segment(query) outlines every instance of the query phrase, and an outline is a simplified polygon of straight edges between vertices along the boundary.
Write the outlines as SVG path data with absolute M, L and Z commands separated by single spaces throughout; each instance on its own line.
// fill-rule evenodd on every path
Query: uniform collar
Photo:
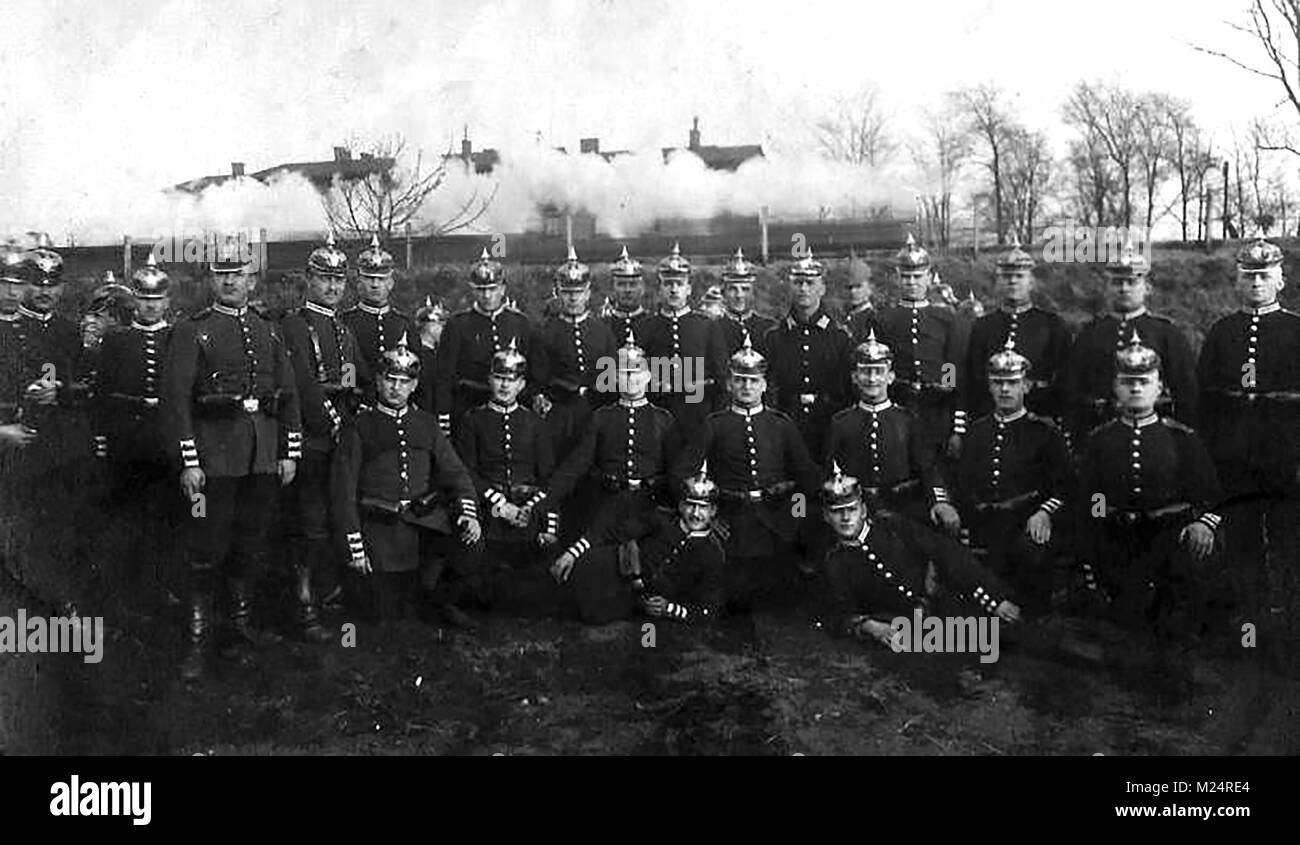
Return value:
M 1258 308 L 1242 307 L 1241 312 L 1249 316 L 1261 316 L 1281 310 L 1281 305 L 1276 300 L 1264 306 Z
M 649 404 L 648 398 L 644 396 L 637 400 L 629 400 L 621 397 L 618 401 L 619 405 L 626 408 L 638 408 Z
M 730 405 L 730 410 L 742 416 L 751 417 L 756 416 L 764 410 L 764 406 L 761 404 L 749 409 L 742 408 L 734 404 Z
M 315 302 L 309 300 L 304 303 L 304 308 L 332 319 L 336 316 L 336 310 L 332 309 Z
M 25 305 L 19 304 L 17 313 L 23 317 L 41 322 L 47 322 L 53 318 L 53 312 L 41 313 L 30 310 Z
M 794 310 L 791 310 L 785 321 L 788 328 L 792 330 L 804 325 L 814 325 L 823 330 L 829 327 L 830 323 L 830 317 L 819 307 L 806 323 L 799 320 L 795 314 Z
M 660 311 L 660 315 L 669 318 L 679 318 L 691 313 L 692 309 L 688 305 L 677 311 L 673 311 L 665 307 L 661 307 Z
M 476 302 L 471 306 L 474 311 L 479 314 L 490 319 L 494 319 L 507 309 L 503 301 L 503 304 L 493 311 L 489 312 L 481 309 Z
M 616 317 L 620 319 L 630 319 L 638 317 L 646 313 L 645 308 L 639 305 L 631 311 L 622 311 L 617 308 L 612 308 L 611 313 Z
M 1009 424 L 1018 420 L 1026 416 L 1027 410 L 1023 407 L 1017 411 L 1007 416 L 998 415 L 996 412 L 992 415 L 996 423 L 1003 424 Z
M 1120 421 L 1125 425 L 1131 428 L 1142 428 L 1153 424 L 1159 421 L 1159 415 L 1153 411 L 1151 413 L 1141 418 L 1134 420 L 1124 416 L 1120 416 Z
M 683 534 L 684 538 L 705 538 L 709 537 L 711 533 L 711 529 L 695 531 L 689 530 L 679 517 L 677 524 L 679 531 Z
M 1018 316 L 1022 315 L 1030 310 L 1034 307 L 1032 302 L 1027 302 L 1022 305 L 1014 307 L 1009 307 L 1005 305 L 1000 306 L 1001 311 L 1009 315 L 1013 314 Z
M 928 308 L 931 304 L 928 299 L 916 300 L 900 299 L 899 303 L 900 307 L 914 309 L 914 310 Z
M 512 403 L 508 406 L 503 406 L 492 400 L 487 403 L 488 408 L 500 414 L 505 415 L 512 413 L 519 408 L 519 404 L 516 402 Z
M 860 304 L 849 309 L 848 314 L 852 315 L 874 310 L 873 304 L 869 301 Z
M 399 409 L 393 409 L 383 403 L 377 401 L 374 407 L 381 413 L 393 418 L 400 418 L 406 415 L 409 409 L 409 405 L 405 405 Z
M 165 319 L 149 325 L 143 324 L 134 319 L 131 324 L 131 328 L 140 331 L 151 333 L 163 330 L 169 326 L 168 322 Z
M 880 413 L 894 406 L 890 399 L 887 398 L 881 402 L 876 404 L 872 404 L 865 401 L 859 401 L 858 406 L 865 411 L 872 413 Z
M 381 316 L 387 314 L 392 310 L 391 305 L 386 303 L 385 305 L 376 307 L 363 302 L 358 302 L 357 307 L 364 312 L 376 316 Z
M 1147 308 L 1145 305 L 1132 312 L 1126 314 L 1113 311 L 1109 313 L 1113 318 L 1122 322 L 1130 321 L 1139 317 L 1147 314 Z
M 238 309 L 225 306 L 219 303 L 212 304 L 212 310 L 217 313 L 236 318 L 242 318 L 247 314 L 248 308 L 244 306 Z
M 17 322 L 20 318 L 20 313 L 16 311 L 10 314 L 0 313 L 0 322 Z
M 753 317 L 755 313 L 753 309 L 750 309 L 742 313 L 738 313 L 734 312 L 729 309 L 725 309 L 725 314 L 729 319 L 742 324 Z
M 851 548 L 861 548 L 865 543 L 871 529 L 871 521 L 865 520 L 862 528 L 854 538 L 840 541 L 841 546 Z
M 572 325 L 578 325 L 585 321 L 590 316 L 590 311 L 588 310 L 575 317 L 570 315 L 560 314 L 558 315 L 561 320 Z

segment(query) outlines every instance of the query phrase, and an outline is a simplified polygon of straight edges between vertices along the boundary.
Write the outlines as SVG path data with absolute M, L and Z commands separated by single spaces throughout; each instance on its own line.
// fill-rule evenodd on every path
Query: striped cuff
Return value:
M 944 487 L 932 487 L 932 493 L 935 505 L 942 503 L 949 503 L 949 498 L 948 493 Z
M 353 559 L 358 559 L 364 556 L 365 552 L 361 532 L 348 532 L 347 538 L 350 554 Z
M 1042 503 L 1038 508 L 1050 515 L 1055 514 L 1063 505 L 1062 499 L 1055 497 L 1051 497 Z
M 547 533 L 558 536 L 559 532 L 559 514 L 553 510 L 546 513 L 545 529 L 545 533 Z
M 1095 573 L 1090 563 L 1084 562 L 1082 566 L 1087 589 L 1096 592 L 1099 588 Z
M 488 503 L 492 505 L 491 511 L 491 515 L 495 517 L 500 517 L 500 507 L 507 502 L 505 495 L 499 491 L 493 488 L 488 488 L 483 492 L 483 497 Z
M 1204 525 L 1213 532 L 1217 532 L 1222 521 L 1222 517 L 1212 512 L 1208 512 L 1201 515 L 1196 521 Z
M 94 453 L 96 458 L 104 458 L 108 457 L 108 440 L 106 435 L 94 435 L 93 438 Z
M 669 601 L 666 606 L 665 615 L 680 620 L 686 620 L 688 616 L 688 611 L 684 606 Z
M 591 543 L 587 538 L 583 537 L 570 546 L 565 553 L 572 555 L 576 560 L 584 554 L 591 548 Z
M 185 439 L 180 441 L 181 456 L 184 468 L 200 468 L 200 463 L 195 439 Z
M 327 399 L 323 402 L 327 417 L 328 417 L 332 428 L 338 428 L 342 423 L 341 417 L 332 402 Z
M 477 521 L 478 519 L 477 506 L 475 500 L 468 498 L 463 498 L 459 500 L 460 516 L 467 516 Z
M 437 422 L 443 433 L 449 435 L 451 427 L 451 416 L 449 413 L 437 414 Z
M 953 433 L 959 435 L 966 435 L 967 417 L 965 410 L 955 410 L 953 417 Z
M 539 490 L 528 500 L 524 507 L 531 509 L 547 498 L 547 492 L 544 490 Z
M 286 441 L 286 451 L 285 458 L 289 460 L 302 460 L 302 433 L 299 431 L 291 431 L 287 432 Z
M 976 587 L 972 594 L 972 598 L 988 613 L 994 613 L 1001 601 L 990 594 L 982 587 Z

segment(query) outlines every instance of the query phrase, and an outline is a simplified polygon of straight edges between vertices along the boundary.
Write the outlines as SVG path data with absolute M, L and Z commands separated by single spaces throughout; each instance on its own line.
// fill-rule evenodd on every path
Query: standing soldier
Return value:
M 847 331 L 830 316 L 823 307 L 825 288 L 822 263 L 809 253 L 791 265 L 787 274 L 793 301 L 791 312 L 768 331 L 766 345 L 771 367 L 771 382 L 774 394 L 769 400 L 795 423 L 810 454 L 820 457 L 824 452 L 825 437 L 832 416 L 850 402 L 851 392 L 848 375 L 851 342 Z
M 985 557 L 986 566 L 1013 586 L 1027 608 L 1038 614 L 1047 610 L 1056 580 L 1049 555 L 1053 538 L 1059 536 L 1057 515 L 1064 505 L 1071 482 L 1068 450 L 1064 439 L 1052 421 L 1025 410 L 1033 364 L 1008 341 L 1003 349 L 990 355 L 981 383 L 987 383 L 994 403 L 993 413 L 975 419 L 965 440 L 957 472 L 957 490 L 963 525 L 968 532 L 970 546 Z
M 803 498 L 816 489 L 818 471 L 794 422 L 783 412 L 763 406 L 768 364 L 762 355 L 747 345 L 731 358 L 728 385 L 732 401 L 731 407 L 708 416 L 677 463 L 675 478 L 680 482 L 701 468 L 705 461 L 719 488 L 721 532 L 725 541 L 728 561 L 726 594 L 737 609 L 746 610 L 756 600 L 778 599 L 787 603 L 794 593 L 797 575 L 791 554 L 799 534 L 800 520 L 808 515 L 806 498 L 795 500 L 796 492 Z
M 698 311 L 710 319 L 719 319 L 724 316 L 726 308 L 721 287 L 717 285 L 710 285 L 700 299 Z
M 909 235 L 906 244 L 895 256 L 895 267 L 901 295 L 899 304 L 884 310 L 880 317 L 881 340 L 893 350 L 895 379 L 892 394 L 895 402 L 914 411 L 920 419 L 928 448 L 938 454 L 946 443 L 951 444 L 966 431 L 966 413 L 960 407 L 960 389 L 958 369 L 964 364 L 955 312 L 943 306 L 931 306 L 928 296 L 931 256 Z
M 359 254 L 357 261 L 357 304 L 341 313 L 338 317 L 350 331 L 355 339 L 359 356 L 358 384 L 367 398 L 373 397 L 373 374 L 383 353 L 395 344 L 398 338 L 410 335 L 412 327 L 408 316 L 390 305 L 390 298 L 395 283 L 393 256 L 381 248 L 377 235 L 372 237 L 370 247 Z
M 588 309 L 590 297 L 590 269 L 578 260 L 575 251 L 570 247 L 568 260 L 555 271 L 555 285 L 560 302 L 560 314 L 547 318 L 538 334 L 534 362 L 534 381 L 539 391 L 533 408 L 550 419 L 561 453 L 565 453 L 590 420 L 592 408 L 609 400 L 597 394 L 597 375 L 601 368 L 615 363 L 618 345 L 612 332 L 606 324 L 593 316 Z
M 1072 347 L 1066 368 L 1063 401 L 1067 432 L 1078 441 L 1094 427 L 1114 417 L 1115 399 L 1113 389 L 1115 353 L 1126 347 L 1135 329 L 1142 341 L 1158 353 L 1163 366 L 1165 394 L 1160 397 L 1159 410 L 1190 426 L 1196 424 L 1196 386 L 1195 365 L 1187 339 L 1170 319 L 1149 313 L 1147 309 L 1149 262 L 1132 244 L 1125 244 L 1119 255 L 1105 266 L 1111 312 L 1093 319 L 1081 330 Z
M 1122 415 L 1092 430 L 1080 450 L 1077 507 L 1086 545 L 1084 559 L 1091 572 L 1089 580 L 1110 600 L 1116 621 L 1131 628 L 1152 630 L 1162 639 L 1186 634 L 1203 592 L 1204 573 L 1194 564 L 1211 554 L 1222 517 L 1211 508 L 1222 498 L 1212 461 L 1198 436 L 1181 422 L 1157 414 L 1154 407 L 1161 392 L 1161 358 L 1156 351 L 1139 343 L 1136 334 L 1114 356 L 1114 389 Z
M 480 258 L 470 269 L 469 281 L 473 303 L 452 315 L 443 332 L 436 363 L 434 407 L 430 410 L 435 412 L 444 431 L 454 433 L 465 413 L 486 403 L 492 394 L 487 379 L 494 357 L 512 345 L 522 356 L 530 357 L 532 349 L 532 329 L 526 316 L 504 305 L 505 282 L 502 265 L 491 259 L 485 247 Z
M 652 396 L 657 404 L 670 411 L 684 431 L 696 430 L 713 408 L 726 359 L 725 342 L 720 326 L 706 316 L 689 308 L 692 266 L 680 253 L 679 246 L 675 244 L 672 253 L 659 264 L 658 275 L 661 303 L 660 310 L 646 320 L 637 339 L 642 341 L 658 384 L 652 386 Z
M 28 284 L 24 266 L 24 251 L 5 244 L 0 250 L 0 445 L 20 447 L 31 443 L 33 431 L 20 422 L 20 401 L 25 388 L 24 373 L 22 318 L 19 311 Z
M 622 344 L 628 342 L 629 332 L 642 337 L 641 325 L 650 315 L 643 305 L 645 291 L 642 265 L 629 256 L 626 246 L 622 246 L 620 258 L 610 266 L 610 271 L 614 300 L 602 316 L 611 328 L 617 343 Z
M 421 409 L 433 413 L 435 390 L 434 379 L 436 368 L 436 356 L 449 314 L 441 302 L 426 296 L 425 304 L 415 312 L 414 323 L 419 335 L 415 352 L 421 360 L 420 381 L 412 400 Z
M 285 346 L 293 372 L 303 420 L 304 448 L 292 490 L 298 524 L 293 569 L 295 578 L 296 620 L 306 641 L 324 643 L 333 636 L 320 624 L 318 597 L 328 597 L 336 590 L 342 556 L 331 538 L 329 487 L 331 458 L 342 429 L 359 405 L 358 350 L 354 336 L 335 311 L 346 289 L 347 255 L 335 246 L 332 232 L 324 245 L 310 253 L 306 267 L 306 303 L 284 319 L 282 325 Z
M 550 431 L 540 416 L 517 401 L 525 387 L 528 361 L 512 344 L 493 356 L 487 376 L 491 397 L 488 402 L 467 412 L 456 431 L 455 445 L 488 511 L 483 529 L 486 549 L 466 555 L 459 572 L 481 601 L 491 604 L 500 601 L 535 610 L 537 604 L 547 604 L 552 593 L 545 565 L 541 564 L 535 548 L 551 546 L 558 540 L 559 518 L 551 503 L 546 502 L 546 487 L 554 468 L 554 455 Z
M 375 404 L 366 406 L 345 427 L 333 456 L 329 488 L 340 527 L 348 542 L 353 571 L 372 578 L 374 614 L 384 623 L 403 618 L 414 602 L 416 574 L 422 560 L 429 560 L 452 533 L 450 517 L 454 513 L 460 541 L 470 546 L 480 540 L 475 489 L 468 473 L 431 414 L 408 403 L 418 384 L 422 366 L 419 357 L 407 349 L 403 338 L 400 344 L 380 357 Z M 434 529 L 439 537 L 421 529 Z
M 738 248 L 735 256 L 722 268 L 722 291 L 726 307 L 725 318 L 721 324 L 726 342 L 728 356 L 734 355 L 742 346 L 747 332 L 752 346 L 762 354 L 766 355 L 766 334 L 776 325 L 776 321 L 757 313 L 753 308 L 754 300 L 753 286 L 756 279 L 756 266 L 743 257 L 743 251 Z
M 557 506 L 578 491 L 571 508 L 576 512 L 595 514 L 581 527 L 586 536 L 602 537 L 609 525 L 644 519 L 660 502 L 668 499 L 667 481 L 680 447 L 680 433 L 669 412 L 648 402 L 646 395 L 651 375 L 645 353 L 630 339 L 617 353 L 619 401 L 596 409 L 581 439 L 551 476 L 546 498 Z M 595 496 L 582 496 L 583 480 L 592 479 Z
M 853 260 L 850 267 L 850 274 L 845 284 L 846 302 L 842 322 L 855 346 L 866 341 L 869 335 L 875 333 L 879 325 L 879 315 L 871 300 L 871 278 L 870 267 L 865 262 Z
M 253 627 L 253 578 L 260 573 L 265 558 L 267 536 L 273 515 L 278 486 L 291 484 L 303 452 L 300 409 L 292 371 L 278 327 L 247 306 L 254 283 L 246 257 L 228 250 L 210 265 L 209 283 L 216 302 L 175 326 L 163 376 L 162 412 L 169 442 L 181 464 L 180 487 L 192 507 L 186 546 L 191 582 L 187 630 L 189 647 L 181 672 L 187 680 L 202 676 L 217 578 L 223 574 L 228 578 L 230 619 L 235 637 L 234 656 L 274 638 Z
M 857 405 L 840 411 L 832 418 L 823 467 L 838 466 L 863 484 L 862 492 L 872 509 L 898 512 L 924 524 L 938 524 L 954 536 L 959 528 L 959 520 L 936 464 L 936 456 L 929 448 L 915 413 L 889 400 L 888 391 L 894 379 L 892 368 L 893 355 L 889 347 L 877 341 L 873 332 L 853 352 L 853 381 L 860 398 Z
M 1285 283 L 1282 273 L 1282 250 L 1261 239 L 1243 247 L 1237 255 L 1236 286 L 1242 309 L 1217 321 L 1210 330 L 1201 353 L 1198 375 L 1203 397 L 1201 404 L 1204 436 L 1228 497 L 1239 502 L 1227 516 L 1228 545 L 1234 556 L 1232 570 L 1239 573 L 1241 611 L 1252 613 L 1268 609 L 1289 619 L 1296 613 L 1295 561 L 1299 552 L 1300 510 L 1297 505 L 1300 467 L 1300 316 L 1278 306 L 1278 293 Z
M 1058 315 L 1035 306 L 1030 297 L 1035 284 L 1033 257 L 1021 248 L 1017 238 L 1013 235 L 1011 249 L 997 258 L 997 293 L 1002 303 L 997 310 L 976 320 L 971 332 L 966 362 L 964 406 L 971 418 L 989 414 L 995 404 L 986 375 L 990 357 L 1011 342 L 1016 351 L 1031 363 L 1025 382 L 1030 389 L 1024 405 L 1038 415 L 1060 420 L 1061 414 L 1059 379 L 1064 370 L 1070 350 L 1070 333 L 1064 322 Z

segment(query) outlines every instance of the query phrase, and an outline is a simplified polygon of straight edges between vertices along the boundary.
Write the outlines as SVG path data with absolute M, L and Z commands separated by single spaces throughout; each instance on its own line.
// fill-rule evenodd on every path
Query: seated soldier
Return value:
M 586 533 L 554 562 L 552 572 L 560 583 L 571 580 L 582 620 L 598 624 L 629 617 L 638 608 L 647 615 L 695 624 L 715 618 L 722 604 L 724 554 L 721 542 L 711 529 L 716 512 L 717 487 L 704 471 L 683 481 L 676 520 L 667 518 L 655 511 L 646 511 L 641 519 L 606 523 L 601 534 Z
M 455 430 L 455 443 L 481 499 L 490 507 L 484 526 L 485 546 L 465 553 L 455 565 L 472 597 L 482 606 L 505 604 L 519 610 L 542 611 L 555 594 L 536 550 L 555 544 L 559 529 L 558 513 L 544 502 L 546 485 L 555 466 L 551 433 L 540 415 L 518 403 L 524 385 L 528 362 L 512 341 L 506 349 L 493 355 L 488 374 L 489 402 L 467 412 Z
M 1008 581 L 1024 599 L 1027 608 L 1040 613 L 1046 610 L 1056 583 L 1049 546 L 1057 532 L 1054 523 L 1063 504 L 1070 481 L 1069 453 L 1063 436 L 1052 421 L 1024 409 L 1031 368 L 1029 359 L 1015 351 L 1010 340 L 1004 348 L 989 357 L 984 375 L 994 404 L 994 413 L 976 419 L 965 436 L 957 471 L 958 501 L 970 545 L 991 570 Z
M 854 349 L 852 381 L 861 399 L 857 405 L 840 411 L 832 418 L 824 467 L 836 463 L 863 485 L 862 491 L 872 509 L 897 512 L 924 524 L 937 523 L 954 536 L 959 524 L 958 514 L 951 504 L 937 465 L 937 457 L 928 446 L 916 413 L 893 403 L 887 395 L 894 380 L 892 351 L 869 331 L 867 341 Z
M 822 493 L 824 514 L 839 542 L 827 555 L 825 570 L 828 584 L 823 621 L 834 634 L 891 644 L 893 618 L 911 616 L 916 609 L 936 616 L 946 610 L 968 616 L 972 610 L 1014 623 L 1020 618 L 1020 608 L 1008 598 L 1008 592 L 1001 582 L 977 563 L 963 546 L 909 519 L 887 514 L 872 515 L 864 502 L 856 479 L 842 474 L 837 466 Z M 935 579 L 928 577 L 927 562 L 935 564 Z
M 412 605 L 420 561 L 444 545 L 451 530 L 447 511 L 437 504 L 439 496 L 455 514 L 461 542 L 474 545 L 481 539 L 474 486 L 469 474 L 432 414 L 409 405 L 409 398 L 417 386 L 421 367 L 419 358 L 406 348 L 404 337 L 399 346 L 384 353 L 379 362 L 376 405 L 364 407 L 342 432 L 332 460 L 331 485 L 333 511 L 347 537 L 353 571 L 371 578 L 375 614 L 382 622 L 401 618 Z

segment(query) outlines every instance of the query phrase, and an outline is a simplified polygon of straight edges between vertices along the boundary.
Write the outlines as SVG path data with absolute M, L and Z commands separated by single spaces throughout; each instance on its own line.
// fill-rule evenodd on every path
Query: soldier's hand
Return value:
M 567 582 L 578 559 L 571 553 L 567 551 L 555 560 L 550 569 L 552 575 L 558 583 L 562 583 Z
M 1183 529 L 1179 539 L 1198 560 L 1207 556 L 1212 552 L 1214 544 L 1214 533 L 1201 522 L 1192 522 Z
M 939 502 L 932 507 L 930 513 L 931 520 L 949 534 L 956 535 L 960 528 L 960 518 L 955 508 L 947 502 Z
M 282 459 L 278 461 L 278 472 L 281 485 L 286 486 L 292 483 L 296 474 L 296 470 L 297 462 L 292 459 Z
M 22 448 L 29 444 L 36 436 L 36 431 L 20 424 L 0 425 L 0 446 L 10 446 L 16 448 Z
M 519 513 L 520 509 L 515 505 L 508 502 L 504 502 L 497 507 L 497 512 L 500 518 L 517 527 L 521 527 L 518 522 Z
M 467 546 L 472 546 L 476 544 L 481 537 L 481 527 L 477 519 L 466 515 L 463 515 L 457 518 L 457 523 L 461 528 L 460 540 Z
M 652 616 L 659 617 L 663 616 L 666 612 L 668 602 L 664 597 L 656 595 L 642 599 L 642 605 L 646 613 Z
M 549 398 L 542 394 L 537 394 L 533 400 L 533 411 L 544 418 L 548 415 L 552 408 L 552 403 Z
M 874 640 L 892 648 L 893 636 L 893 629 L 887 622 L 867 618 L 859 622 L 854 631 L 855 636 L 859 639 L 865 641 Z
M 1005 600 L 999 604 L 995 610 L 995 614 L 1003 621 L 1010 623 L 1019 622 L 1021 613 L 1020 608 L 1015 603 Z
M 1026 532 L 1034 543 L 1043 545 L 1049 542 L 1051 535 L 1051 517 L 1044 511 L 1038 510 L 1029 518 L 1026 528 Z
M 548 532 L 543 532 L 538 535 L 538 543 L 543 548 L 547 548 L 558 543 L 558 538 L 555 534 Z
M 373 572 L 368 556 L 363 553 L 359 555 L 355 555 L 350 558 L 349 566 L 351 570 L 361 575 L 369 575 Z
M 183 468 L 180 478 L 180 484 L 182 492 L 187 499 L 192 500 L 204 490 L 206 478 L 202 468 Z
M 962 450 L 962 436 L 958 434 L 952 434 L 947 441 L 947 456 L 952 460 L 956 460 L 960 458 Z
M 27 397 L 38 405 L 50 405 L 55 404 L 57 397 L 57 389 L 63 382 L 52 380 L 41 379 L 30 384 L 26 389 Z

